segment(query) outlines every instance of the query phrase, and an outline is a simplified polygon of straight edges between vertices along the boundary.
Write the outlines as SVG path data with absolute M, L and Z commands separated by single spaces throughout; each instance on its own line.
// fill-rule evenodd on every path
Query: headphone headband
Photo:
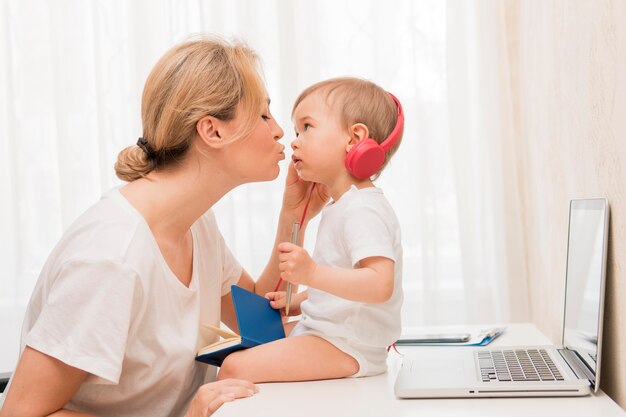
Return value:
M 404 115 L 401 103 L 391 92 L 387 92 L 391 97 L 396 104 L 398 109 L 398 113 L 396 125 L 392 131 L 389 135 L 380 145 L 383 149 L 387 152 L 394 146 L 403 132 L 404 124 Z

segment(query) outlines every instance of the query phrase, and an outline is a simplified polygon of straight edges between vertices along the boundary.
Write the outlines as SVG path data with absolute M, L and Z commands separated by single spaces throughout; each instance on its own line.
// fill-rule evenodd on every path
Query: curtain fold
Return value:
M 511 97 L 510 70 L 506 39 L 505 10 L 500 1 L 449 1 L 447 10 L 448 22 L 448 89 L 450 135 L 458 213 L 465 299 L 485 306 L 483 311 L 467 308 L 472 321 L 489 310 L 493 316 L 506 321 L 522 321 L 528 319 L 528 292 L 526 284 L 526 275 L 523 228 L 520 210 L 520 181 L 518 175 L 513 126 L 513 103 Z

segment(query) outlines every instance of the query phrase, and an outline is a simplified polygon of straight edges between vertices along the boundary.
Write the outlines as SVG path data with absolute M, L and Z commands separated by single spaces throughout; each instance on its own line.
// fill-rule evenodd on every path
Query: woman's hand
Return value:
M 294 163 L 290 162 L 288 169 L 283 200 L 283 211 L 287 211 L 292 212 L 298 221 L 301 217 L 302 213 L 307 202 L 311 187 L 315 186 L 307 212 L 307 220 L 309 220 L 317 215 L 330 199 L 330 197 L 324 185 L 318 183 L 314 183 L 302 180 L 297 173 Z
M 226 402 L 230 402 L 237 398 L 249 397 L 258 392 L 258 388 L 251 382 L 237 379 L 226 379 L 224 380 L 208 383 L 200 387 L 193 398 L 187 411 L 184 417 L 206 417 L 210 416 L 220 407 Z
M 286 302 L 286 291 L 279 291 L 277 292 L 269 292 L 264 297 L 270 300 L 270 306 L 275 309 L 280 310 L 281 315 L 285 317 L 287 316 L 285 312 Z M 298 316 L 302 314 L 301 307 L 301 303 L 308 298 L 308 291 L 304 291 L 292 295 L 289 313 L 288 317 L 294 316 Z
M 306 250 L 299 246 L 288 242 L 283 242 L 278 245 L 279 257 L 279 264 L 280 278 L 285 281 L 298 285 L 300 284 L 309 286 L 317 265 L 311 258 Z

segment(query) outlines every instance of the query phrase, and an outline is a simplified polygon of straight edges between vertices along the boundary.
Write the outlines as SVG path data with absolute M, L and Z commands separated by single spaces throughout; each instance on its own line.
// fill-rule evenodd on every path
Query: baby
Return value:
M 281 278 L 293 284 L 306 286 L 308 290 L 292 295 L 289 315 L 302 315 L 301 320 L 285 324 L 287 338 L 231 354 L 223 363 L 218 378 L 242 378 L 255 382 L 312 380 L 376 375 L 386 371 L 387 347 L 398 339 L 401 331 L 402 278 L 402 251 L 400 227 L 394 211 L 381 190 L 373 184 L 398 147 L 402 137 L 404 118 L 400 102 L 393 96 L 371 82 L 355 78 L 337 78 L 316 83 L 302 92 L 294 104 L 292 115 L 295 124 L 296 138 L 292 143 L 293 163 L 301 179 L 325 186 L 333 201 L 323 209 L 315 247 L 312 258 L 303 248 L 288 242 L 278 244 Z M 285 292 L 267 293 L 273 308 L 285 309 Z

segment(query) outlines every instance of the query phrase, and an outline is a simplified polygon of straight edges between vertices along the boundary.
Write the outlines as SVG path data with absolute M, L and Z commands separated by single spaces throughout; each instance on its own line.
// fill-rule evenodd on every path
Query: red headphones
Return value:
M 345 167 L 352 175 L 359 179 L 363 179 L 368 178 L 375 174 L 382 166 L 385 159 L 385 155 L 399 139 L 403 133 L 404 123 L 404 115 L 401 104 L 397 98 L 392 94 L 388 93 L 392 97 L 398 108 L 398 113 L 396 125 L 387 138 L 380 144 L 371 138 L 367 138 L 360 141 L 350 149 L 345 159 Z

